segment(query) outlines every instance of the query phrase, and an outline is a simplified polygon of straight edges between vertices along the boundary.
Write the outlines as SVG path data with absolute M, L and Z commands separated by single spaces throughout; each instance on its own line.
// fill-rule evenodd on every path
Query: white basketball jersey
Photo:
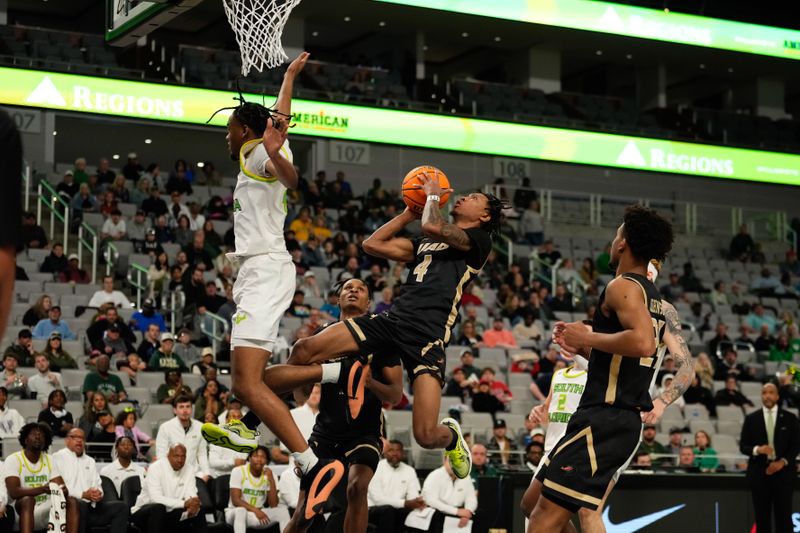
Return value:
M 42 452 L 37 463 L 32 463 L 24 456 L 24 452 L 21 450 L 12 454 L 8 457 L 3 465 L 3 473 L 2 478 L 13 477 L 19 477 L 21 488 L 34 488 L 48 485 L 50 480 L 59 475 L 56 471 L 50 455 L 46 453 Z M 49 493 L 36 496 L 35 501 L 36 505 L 46 502 L 50 496 Z
M 234 215 L 235 255 L 241 257 L 270 253 L 278 253 L 288 255 L 283 234 L 287 209 L 287 189 L 276 177 L 267 176 L 266 164 L 269 158 L 260 138 L 246 142 L 241 148 L 239 157 L 240 169 L 234 193 L 233 211 Z M 287 140 L 280 152 L 289 162 L 293 162 L 293 157 Z
M 572 366 L 556 371 L 553 376 L 551 386 L 552 396 L 548 411 L 549 424 L 547 428 L 544 452 L 546 456 L 565 434 L 567 425 L 572 415 L 577 409 L 587 381 L 587 371 Z
M 250 470 L 249 463 L 232 469 L 230 480 L 230 488 L 239 488 L 242 492 L 242 499 L 248 504 L 260 509 L 265 507 L 268 492 L 270 488 L 269 479 L 263 471 L 260 477 L 256 478 Z M 228 507 L 234 507 L 233 502 L 229 499 Z

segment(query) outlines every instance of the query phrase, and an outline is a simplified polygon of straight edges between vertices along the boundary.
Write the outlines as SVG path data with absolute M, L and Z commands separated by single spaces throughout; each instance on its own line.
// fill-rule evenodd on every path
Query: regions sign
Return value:
M 800 185 L 800 155 L 761 151 L 514 123 L 299 99 L 292 102 L 293 124 L 292 135 L 303 135 L 347 141 L 359 141 L 481 154 L 506 158 L 531 159 L 652 171 L 666 173 L 766 182 L 787 185 Z M 224 91 L 11 68 L 0 68 L 0 104 L 51 109 L 74 112 L 217 126 L 225 126 L 230 110 L 210 118 L 215 110 L 229 106 L 235 94 Z M 261 102 L 261 95 L 245 94 L 248 100 Z

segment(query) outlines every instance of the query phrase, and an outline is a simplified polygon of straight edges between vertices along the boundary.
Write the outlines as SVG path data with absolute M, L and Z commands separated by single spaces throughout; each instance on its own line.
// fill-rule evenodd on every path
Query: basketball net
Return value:
M 297 6 L 301 0 L 222 0 L 227 18 L 235 34 L 240 49 L 242 62 L 242 75 L 247 76 L 251 68 L 261 72 L 265 69 L 272 69 L 286 62 L 288 58 L 281 45 L 281 37 L 285 25 L 293 8 Z

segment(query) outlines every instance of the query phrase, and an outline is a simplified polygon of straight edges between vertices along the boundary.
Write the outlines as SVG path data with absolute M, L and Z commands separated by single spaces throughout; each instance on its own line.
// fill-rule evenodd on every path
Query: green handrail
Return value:
M 220 342 L 224 340 L 224 335 L 228 329 L 228 322 L 222 317 L 207 310 L 204 315 L 200 317 L 200 328 L 202 332 L 208 336 L 211 340 L 214 353 L 218 353 Z M 210 332 L 207 327 L 203 318 L 205 317 L 212 319 L 212 326 Z
M 137 308 L 141 308 L 142 294 L 145 289 L 147 289 L 148 277 L 149 269 L 137 263 L 130 263 L 127 278 L 129 283 L 136 291 L 136 304 Z M 142 281 L 142 276 L 144 276 L 144 281 Z
M 92 279 L 92 283 L 95 284 L 96 282 L 98 239 L 96 231 L 83 221 L 78 228 L 78 248 L 79 266 L 82 266 L 82 255 L 81 251 L 83 247 L 90 253 L 92 265 L 91 271 Z M 87 240 L 84 235 L 85 233 L 89 235 L 90 240 Z
M 41 226 L 42 216 L 42 206 L 44 205 L 48 207 L 50 211 L 50 236 L 55 235 L 55 220 L 57 219 L 63 223 L 63 243 L 64 253 L 67 254 L 68 250 L 70 207 L 47 180 L 41 180 L 38 185 L 37 190 L 38 195 L 37 204 L 37 224 Z M 44 195 L 43 191 L 49 192 L 49 199 Z M 63 208 L 61 212 L 55 207 L 59 205 Z

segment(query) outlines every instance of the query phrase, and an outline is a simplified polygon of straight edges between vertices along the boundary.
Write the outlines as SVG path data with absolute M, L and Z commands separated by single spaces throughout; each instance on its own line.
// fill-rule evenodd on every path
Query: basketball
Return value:
M 414 168 L 408 172 L 403 180 L 401 190 L 403 199 L 406 205 L 414 212 L 421 215 L 423 211 L 427 198 L 423 189 L 416 186 L 422 184 L 425 173 L 431 176 L 438 176 L 439 182 L 442 189 L 446 189 L 450 188 L 449 180 L 443 171 L 433 166 L 425 165 Z M 447 204 L 450 192 L 446 192 L 441 195 L 439 203 L 440 208 Z

